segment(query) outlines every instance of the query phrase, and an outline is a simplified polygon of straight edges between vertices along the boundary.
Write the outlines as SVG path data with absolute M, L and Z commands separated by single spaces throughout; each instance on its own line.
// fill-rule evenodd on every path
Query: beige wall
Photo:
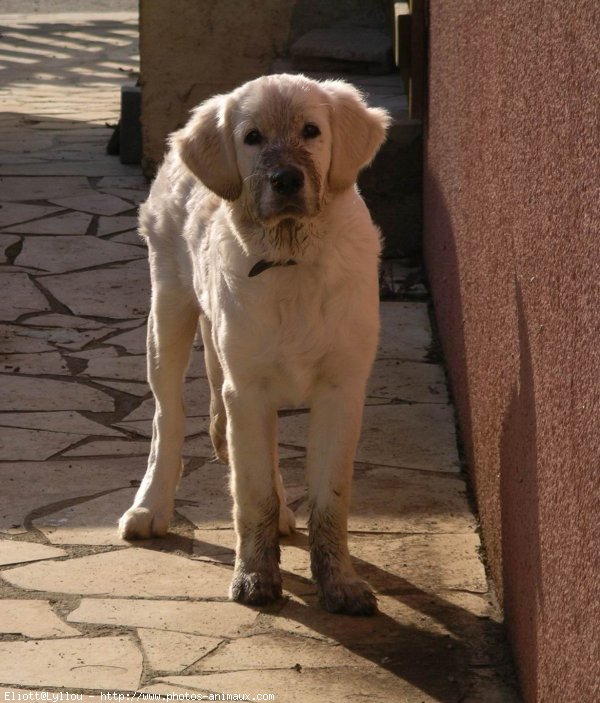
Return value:
M 446 356 L 468 463 L 477 497 L 490 569 L 503 597 L 507 623 L 526 700 L 548 703 L 594 703 L 600 700 L 599 634 L 600 612 L 600 497 L 600 105 L 600 4 L 595 0 L 562 3 L 539 0 L 517 3 L 506 0 L 431 0 L 429 90 L 430 104 L 426 143 L 425 208 L 425 252 L 441 338 Z
M 276 0 L 140 0 L 140 47 L 142 94 L 142 118 L 145 170 L 150 173 L 162 158 L 166 136 L 185 122 L 190 109 L 203 100 L 219 92 L 226 92 L 243 82 L 267 72 L 273 58 L 287 46 L 293 2 Z

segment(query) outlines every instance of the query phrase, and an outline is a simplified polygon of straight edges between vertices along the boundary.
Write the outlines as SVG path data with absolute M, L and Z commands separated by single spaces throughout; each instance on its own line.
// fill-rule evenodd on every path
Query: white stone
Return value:
M 13 321 L 26 313 L 38 312 L 49 309 L 49 304 L 44 296 L 25 273 L 3 273 L 2 280 L 2 295 L 0 298 L 0 320 L 9 321 Z
M 100 217 L 98 221 L 98 227 L 97 232 L 98 236 L 104 236 L 127 231 L 136 228 L 137 224 L 137 218 L 130 216 L 117 216 L 113 217 Z
M 77 212 L 43 218 L 27 223 L 9 226 L 4 231 L 24 234 L 29 235 L 77 235 L 81 236 L 86 235 L 93 216 Z
M 166 553 L 133 547 L 74 559 L 62 562 L 44 562 L 16 568 L 2 572 L 3 578 L 12 584 L 30 590 L 38 590 L 86 595 L 103 595 L 125 597 L 171 597 L 204 598 L 226 597 L 232 574 L 229 569 Z
M 391 359 L 379 359 L 375 361 L 368 383 L 367 390 L 368 396 L 391 400 L 396 399 L 404 401 L 424 403 L 448 403 L 448 397 L 443 369 L 439 366 L 434 364 L 402 361 Z
M 91 190 L 84 195 L 79 195 L 48 199 L 53 203 L 69 209 L 95 214 L 107 216 L 114 215 L 132 209 L 131 203 L 125 201 L 120 198 L 112 195 Z
M 50 206 L 46 206 L 7 202 L 2 204 L 0 211 L 0 228 L 36 219 L 58 212 L 60 208 Z M 4 189 L 3 182 L 0 186 L 0 192 Z
M 93 237 L 53 236 L 55 237 L 26 237 L 23 248 L 16 261 L 20 265 L 52 273 L 60 273 L 93 267 L 115 262 L 120 262 L 145 257 L 145 253 L 140 248 L 112 242 Z
M 52 457 L 83 438 L 81 435 L 14 428 L 8 428 L 0 427 L 0 461 L 42 461 Z
M 81 177 L 54 177 L 50 178 L 44 177 L 9 177 L 3 176 L 0 181 L 0 200 L 12 201 L 25 200 L 49 200 L 53 198 L 71 195 L 75 193 L 87 192 L 90 190 L 87 178 Z
M 32 542 L 28 542 L 12 540 L 0 539 L 0 565 L 10 565 L 56 558 L 66 556 L 66 552 L 60 549 Z
M 0 373 L 18 373 L 30 375 L 71 375 L 68 367 L 59 352 L 50 352 L 48 353 L 24 354 L 0 354 Z
M 169 672 L 177 672 L 181 671 L 206 655 L 221 643 L 222 639 L 154 629 L 141 628 L 137 631 L 145 654 L 146 660 L 150 667 L 156 671 Z
M 151 443 L 142 441 L 125 440 L 100 440 L 87 443 L 70 450 L 63 453 L 63 456 L 68 457 L 117 456 L 147 456 Z
M 139 684 L 142 671 L 142 656 L 137 647 L 126 637 L 98 637 L 52 640 L 39 640 L 27 642 L 0 642 L 0 680 L 7 683 L 25 685 L 33 687 L 74 688 L 112 690 L 136 690 Z
M 66 637 L 79 636 L 80 632 L 75 628 L 64 623 L 60 619 L 51 609 L 49 601 L 45 600 L 32 600 L 2 599 L 0 603 L 0 632 L 7 634 L 21 634 L 30 638 Z
M 115 319 L 121 319 L 137 317 L 145 317 L 149 308 L 150 298 L 149 280 L 146 261 L 142 267 L 136 262 L 87 272 L 72 273 L 43 277 L 44 286 L 58 299 L 77 315 L 85 315 Z
M 381 324 L 381 330 L 377 354 L 378 358 L 387 358 L 422 361 L 426 358 L 431 342 L 431 334 L 426 303 L 418 303 L 382 302 L 380 306 Z
M 92 623 L 157 629 L 215 637 L 233 637 L 244 635 L 257 620 L 258 612 L 250 608 L 231 602 L 198 602 L 166 600 L 83 598 L 79 607 L 68 616 L 67 621 L 78 623 Z
M 28 429 L 48 430 L 54 432 L 60 432 L 68 428 L 72 433 L 80 435 L 113 436 L 122 436 L 120 432 L 88 419 L 76 412 L 62 411 L 55 412 L 44 412 L 0 413 L 0 427 L 18 427 Z
M 0 532 L 24 532 L 24 519 L 34 510 L 57 503 L 87 497 L 92 497 L 103 491 L 130 487 L 132 481 L 140 481 L 146 469 L 146 462 L 142 457 L 138 460 L 130 457 L 123 459 L 105 457 L 101 459 L 69 459 L 43 462 L 8 462 L 0 463 L 0 483 L 3 487 L 3 498 L 0 502 Z
M 352 491 L 352 499 L 349 521 L 349 530 L 359 532 L 420 533 L 472 533 L 476 528 L 476 523 L 468 504 L 464 480 L 458 475 L 387 468 L 377 468 L 367 471 L 355 472 Z M 296 512 L 299 526 L 307 527 L 307 505 L 301 505 Z
M 456 443 L 453 411 L 450 405 L 426 404 L 392 404 L 386 405 L 367 406 L 364 411 L 361 437 L 356 456 L 356 461 L 371 464 L 436 471 L 458 472 L 459 461 Z M 294 414 L 279 419 L 279 439 L 281 443 L 307 447 L 309 414 Z
M 31 411 L 74 410 L 85 410 L 99 412 L 111 412 L 114 408 L 114 401 L 107 395 L 83 384 L 42 378 L 12 376 L 4 376 L 2 383 L 2 393 L 0 397 L 0 411 L 27 410 Z
M 100 497 L 79 503 L 59 511 L 48 514 L 34 521 L 34 526 L 42 532 L 52 544 L 84 545 L 109 545 L 124 546 L 128 544 L 118 536 L 117 524 L 120 517 L 132 504 L 137 489 L 131 488 L 109 493 Z

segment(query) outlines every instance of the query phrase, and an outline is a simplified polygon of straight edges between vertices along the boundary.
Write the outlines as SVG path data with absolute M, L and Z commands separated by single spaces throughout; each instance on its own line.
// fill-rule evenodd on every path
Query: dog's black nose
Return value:
M 270 182 L 273 189 L 276 193 L 286 196 L 290 196 L 295 194 L 302 188 L 304 181 L 304 176 L 301 170 L 294 167 L 286 167 L 273 172 L 270 177 Z

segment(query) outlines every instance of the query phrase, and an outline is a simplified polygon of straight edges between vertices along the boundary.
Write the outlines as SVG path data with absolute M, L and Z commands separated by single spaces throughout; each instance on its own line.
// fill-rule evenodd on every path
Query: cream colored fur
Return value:
M 294 515 L 286 506 L 277 457 L 277 409 L 306 402 L 310 407 L 307 472 L 311 513 L 310 532 L 313 572 L 326 609 L 367 614 L 376 608 L 369 587 L 356 576 L 348 555 L 346 531 L 354 456 L 360 430 L 365 387 L 375 353 L 378 333 L 378 280 L 379 234 L 355 185 L 358 171 L 370 162 L 385 137 L 388 117 L 384 111 L 367 107 L 357 90 L 342 81 L 315 82 L 302 76 L 281 75 L 260 78 L 200 105 L 184 128 L 172 136 L 172 147 L 140 212 L 140 231 L 148 240 L 152 289 L 148 336 L 148 374 L 157 405 L 147 472 L 131 508 L 120 519 L 120 532 L 127 540 L 166 534 L 173 511 L 175 493 L 180 474 L 184 424 L 182 386 L 196 327 L 200 320 L 211 393 L 211 435 L 217 455 L 231 464 L 237 548 L 230 597 L 243 602 L 262 603 L 280 596 L 278 532 L 288 534 L 294 527 Z M 290 197 L 277 193 L 271 183 L 274 170 L 293 167 L 305 176 L 302 187 Z M 296 265 L 274 266 L 251 278 L 248 273 L 259 260 L 283 264 L 292 258 Z M 253 129 L 261 135 L 260 144 L 245 143 Z M 320 134 L 306 136 L 306 124 L 316 126 Z

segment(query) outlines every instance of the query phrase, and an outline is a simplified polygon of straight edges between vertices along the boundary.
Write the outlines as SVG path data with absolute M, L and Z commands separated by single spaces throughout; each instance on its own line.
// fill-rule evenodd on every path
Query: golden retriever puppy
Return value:
M 358 172 L 371 161 L 384 139 L 389 118 L 385 111 L 368 107 L 356 89 L 341 81 L 316 82 L 300 75 L 271 75 L 254 80 L 226 95 L 216 96 L 197 107 L 186 126 L 172 135 L 170 149 L 140 215 L 140 231 L 148 240 L 152 293 L 148 335 L 148 373 L 157 404 L 148 469 L 131 508 L 120 518 L 120 533 L 126 540 L 166 534 L 173 511 L 184 437 L 183 381 L 196 328 L 200 321 L 211 393 L 210 432 L 217 456 L 230 464 L 237 547 L 230 597 L 243 603 L 261 604 L 281 597 L 279 534 L 294 529 L 294 516 L 286 505 L 277 456 L 277 409 L 306 402 L 311 407 L 306 469 L 310 504 L 310 544 L 312 569 L 323 607 L 334 612 L 372 614 L 377 602 L 368 585 L 357 577 L 349 556 L 346 533 L 355 450 L 359 436 L 366 383 L 375 354 L 379 325 L 378 286 L 379 234 L 355 185 Z

